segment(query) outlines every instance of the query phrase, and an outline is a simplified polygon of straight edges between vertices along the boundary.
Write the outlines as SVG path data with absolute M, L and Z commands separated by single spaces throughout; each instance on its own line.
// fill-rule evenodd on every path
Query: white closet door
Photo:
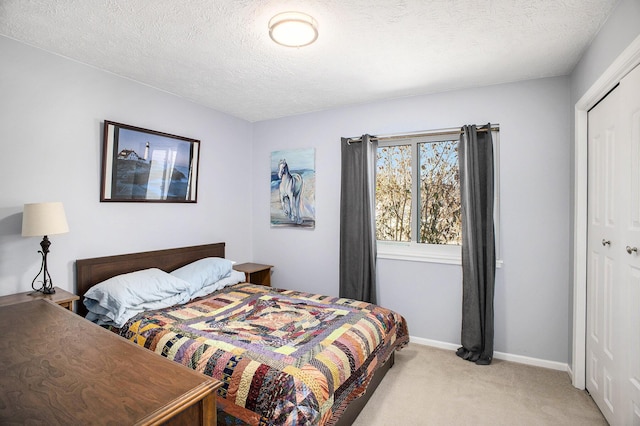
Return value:
M 588 217 L 587 325 L 586 348 L 587 388 L 609 423 L 613 425 L 640 425 L 640 252 L 640 149 L 640 66 L 626 76 L 614 90 L 589 112 L 588 146 L 589 152 Z
M 619 163 L 621 162 L 618 133 L 619 129 L 619 103 L 620 91 L 617 87 L 610 93 L 593 109 L 589 112 L 588 143 L 589 169 L 588 196 L 588 253 L 587 306 L 586 367 L 587 379 L 586 386 L 592 397 L 610 424 L 620 424 L 621 399 L 615 383 L 621 373 L 617 371 L 623 363 L 616 332 L 615 324 L 620 322 L 620 310 L 615 308 L 621 301 L 619 281 L 623 252 L 621 251 L 622 243 L 619 236 L 620 206 L 616 200 L 621 180 Z
M 640 89 L 640 66 L 636 68 L 622 80 L 619 87 L 621 91 L 621 135 L 625 141 L 622 157 L 624 162 L 621 166 L 626 171 L 621 188 L 623 216 L 622 229 L 622 242 L 625 250 L 623 255 L 621 285 L 625 304 L 622 305 L 624 321 L 620 328 L 622 345 L 627 356 L 625 369 L 622 382 L 623 403 L 622 424 L 626 424 L 640 426 Z

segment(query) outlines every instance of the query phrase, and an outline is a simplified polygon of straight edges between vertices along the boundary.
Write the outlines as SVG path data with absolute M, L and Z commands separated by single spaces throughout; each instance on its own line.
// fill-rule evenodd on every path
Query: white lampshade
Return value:
M 61 202 L 48 202 L 44 203 L 40 203 L 24 204 L 22 227 L 22 237 L 53 235 L 69 232 L 69 228 L 67 222 L 63 205 Z
M 306 14 L 299 12 L 285 12 L 275 15 L 269 22 L 269 36 L 277 43 L 289 47 L 299 47 L 306 46 L 314 42 L 318 37 L 318 23 L 314 18 Z

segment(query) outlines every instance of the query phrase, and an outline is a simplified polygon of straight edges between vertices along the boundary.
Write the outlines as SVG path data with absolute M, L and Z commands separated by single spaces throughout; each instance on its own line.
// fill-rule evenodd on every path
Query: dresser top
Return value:
M 27 302 L 0 307 L 0 387 L 3 391 L 0 395 L 0 423 L 15 422 L 22 424 L 30 422 L 46 424 L 92 424 L 96 422 L 116 424 L 150 423 L 162 417 L 168 410 L 184 404 L 185 399 L 198 400 L 215 390 L 220 384 L 210 378 L 152 352 L 86 320 L 81 317 L 46 300 L 39 299 Z

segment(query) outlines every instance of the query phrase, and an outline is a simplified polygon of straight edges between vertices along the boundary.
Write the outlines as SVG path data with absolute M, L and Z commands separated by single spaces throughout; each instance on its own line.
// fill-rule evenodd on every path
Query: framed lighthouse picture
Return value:
M 153 202 L 176 203 L 197 203 L 197 184 L 200 140 L 192 139 L 105 120 L 102 166 L 102 187 L 100 200 L 104 202 Z

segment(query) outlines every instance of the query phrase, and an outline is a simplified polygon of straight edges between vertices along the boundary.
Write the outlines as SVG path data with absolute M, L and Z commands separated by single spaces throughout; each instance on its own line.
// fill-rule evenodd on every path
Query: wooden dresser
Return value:
M 215 391 L 220 383 L 124 339 L 47 300 L 35 300 L 27 302 L 0 307 L 0 414 L 0 424 L 77 424 L 150 425 L 155 424 L 188 425 L 216 425 Z

